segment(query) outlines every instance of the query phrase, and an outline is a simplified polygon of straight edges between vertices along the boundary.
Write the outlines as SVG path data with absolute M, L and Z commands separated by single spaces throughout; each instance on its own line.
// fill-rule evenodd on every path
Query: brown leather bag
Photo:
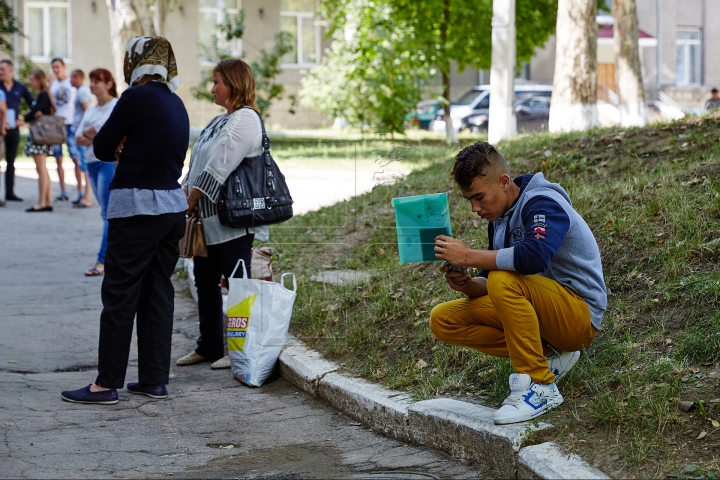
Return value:
M 30 123 L 30 129 L 34 144 L 41 145 L 61 145 L 67 142 L 65 119 L 62 117 L 54 115 L 43 115 Z
M 184 236 L 179 243 L 180 257 L 186 258 L 201 257 L 207 257 L 207 246 L 202 219 L 194 213 L 186 218 L 186 224 Z

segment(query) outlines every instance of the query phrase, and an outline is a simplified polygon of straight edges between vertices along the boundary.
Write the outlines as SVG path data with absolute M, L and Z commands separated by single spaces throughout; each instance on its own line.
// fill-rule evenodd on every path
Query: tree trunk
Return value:
M 126 45 L 131 37 L 141 35 L 153 35 L 152 17 L 147 0 L 106 0 L 108 11 L 110 27 L 111 50 L 113 55 L 114 75 L 119 93 L 124 89 L 124 62 Z M 143 15 L 145 20 L 141 21 L 139 15 Z
M 597 98 L 597 25 L 596 21 L 597 7 L 596 0 L 559 0 L 556 33 L 556 60 L 549 123 L 549 130 L 553 132 L 583 130 L 598 125 Z
M 458 142 L 455 130 L 452 121 L 450 99 L 450 74 L 443 71 L 442 75 L 443 87 L 443 96 L 446 100 L 446 104 L 444 107 L 444 119 L 446 126 L 447 141 L 453 144 L 457 144 Z M 448 64 L 448 69 L 451 67 Z
M 168 12 L 168 0 L 155 0 L 154 3 L 155 8 L 153 14 L 153 24 L 155 35 L 160 36 L 164 36 L 165 26 L 166 17 Z
M 619 98 L 620 122 L 622 126 L 644 126 L 647 122 L 647 112 L 641 70 L 638 41 L 638 25 L 636 0 L 612 0 L 612 14 L 614 18 L 614 36 L 615 68 L 617 92 Z
M 446 127 L 447 141 L 453 144 L 457 144 L 458 142 L 451 115 L 450 80 L 450 73 L 451 65 L 449 60 L 442 72 L 443 92 L 443 96 L 446 101 L 446 104 L 444 110 L 444 119 Z M 444 6 L 443 17 L 441 21 L 441 38 L 442 46 L 445 48 L 447 36 L 447 31 L 450 20 L 450 6 L 449 4 L 450 0 L 444 0 Z

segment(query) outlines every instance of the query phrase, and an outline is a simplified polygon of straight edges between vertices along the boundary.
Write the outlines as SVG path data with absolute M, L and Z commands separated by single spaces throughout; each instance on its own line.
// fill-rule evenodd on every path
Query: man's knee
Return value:
M 442 341 L 446 341 L 447 337 L 447 322 L 448 316 L 445 312 L 445 304 L 437 304 L 432 310 L 430 314 L 430 320 L 429 325 L 431 330 L 435 337 Z
M 504 291 L 509 287 L 517 284 L 522 279 L 523 275 L 517 272 L 504 270 L 491 270 L 488 276 L 487 285 L 488 293 L 491 297 Z

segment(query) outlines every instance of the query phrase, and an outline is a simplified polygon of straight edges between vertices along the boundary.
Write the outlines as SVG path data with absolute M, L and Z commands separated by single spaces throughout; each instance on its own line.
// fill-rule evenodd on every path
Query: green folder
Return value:
M 452 236 L 448 193 L 438 193 L 392 199 L 392 203 L 395 213 L 400 262 L 402 264 L 416 262 L 439 260 L 435 257 L 434 249 L 436 236 L 441 235 Z

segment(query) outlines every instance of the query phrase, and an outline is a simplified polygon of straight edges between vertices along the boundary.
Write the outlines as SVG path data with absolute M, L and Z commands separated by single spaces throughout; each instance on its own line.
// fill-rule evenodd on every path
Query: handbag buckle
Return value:
M 253 201 L 253 209 L 256 210 L 261 210 L 266 208 L 266 203 L 264 198 L 254 198 Z

